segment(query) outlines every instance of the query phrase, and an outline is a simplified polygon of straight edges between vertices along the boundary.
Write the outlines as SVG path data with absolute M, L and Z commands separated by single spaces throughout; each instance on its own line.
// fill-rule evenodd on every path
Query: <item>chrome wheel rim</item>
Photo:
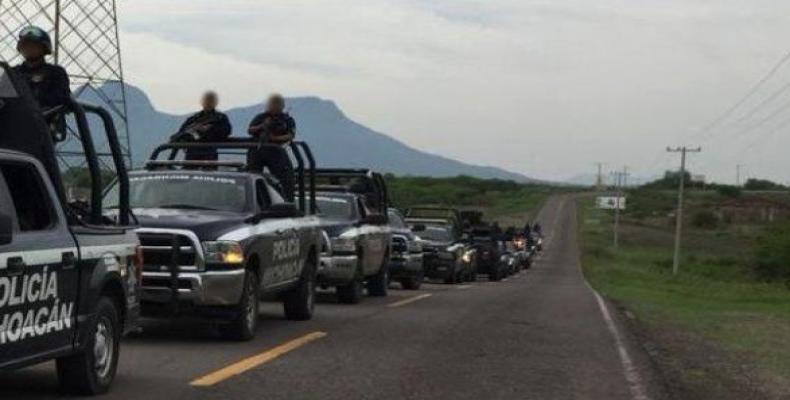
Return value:
M 111 323 L 107 318 L 101 317 L 98 322 L 94 340 L 93 352 L 95 364 L 94 366 L 97 376 L 102 379 L 108 376 L 114 360 L 114 347 L 115 341 Z

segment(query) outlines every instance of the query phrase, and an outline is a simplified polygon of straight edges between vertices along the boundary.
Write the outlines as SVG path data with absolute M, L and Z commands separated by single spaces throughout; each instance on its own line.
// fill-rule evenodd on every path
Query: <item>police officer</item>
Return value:
M 294 201 L 295 182 L 293 165 L 284 147 L 294 140 L 296 133 L 296 124 L 294 119 L 285 112 L 285 100 L 280 94 L 274 94 L 267 100 L 266 111 L 254 117 L 249 126 L 248 133 L 261 144 L 258 149 L 250 151 L 248 155 L 248 165 L 252 171 L 261 172 L 265 166 L 281 183 L 284 198 L 289 201 Z
M 13 68 L 28 84 L 34 98 L 40 107 L 44 111 L 66 104 L 71 96 L 69 77 L 65 70 L 60 66 L 47 63 L 45 57 L 52 53 L 53 46 L 49 34 L 39 27 L 31 26 L 20 31 L 18 39 L 17 49 L 24 59 L 23 63 Z
M 218 95 L 212 91 L 205 92 L 201 99 L 201 104 L 202 110 L 189 117 L 182 125 L 177 133 L 171 137 L 171 141 L 178 142 L 212 143 L 221 142 L 227 139 L 232 134 L 232 127 L 228 117 L 223 113 L 216 110 L 219 102 Z M 186 150 L 185 159 L 191 161 L 213 161 L 218 160 L 218 154 L 216 148 L 199 149 L 191 148 Z

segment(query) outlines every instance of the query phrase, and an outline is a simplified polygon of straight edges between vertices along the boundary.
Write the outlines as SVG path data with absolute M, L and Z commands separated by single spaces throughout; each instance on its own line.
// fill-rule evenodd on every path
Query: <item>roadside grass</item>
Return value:
M 785 285 L 759 282 L 753 275 L 750 265 L 755 238 L 752 228 L 725 228 L 714 230 L 686 229 L 680 273 L 677 277 L 672 275 L 673 230 L 669 225 L 642 224 L 638 221 L 626 219 L 621 228 L 619 249 L 615 251 L 612 246 L 612 217 L 609 213 L 595 208 L 592 197 L 579 197 L 579 227 L 583 264 L 586 277 L 597 290 L 625 307 L 650 331 L 666 333 L 671 332 L 690 340 L 699 340 L 722 351 L 729 365 L 706 365 L 703 360 L 683 360 L 684 353 L 673 353 L 684 365 L 699 365 L 685 370 L 682 378 L 690 385 L 709 384 L 720 379 L 739 381 L 739 377 L 725 376 L 745 368 L 757 373 L 748 380 L 758 379 L 772 391 L 787 393 L 790 388 L 790 313 L 790 291 Z

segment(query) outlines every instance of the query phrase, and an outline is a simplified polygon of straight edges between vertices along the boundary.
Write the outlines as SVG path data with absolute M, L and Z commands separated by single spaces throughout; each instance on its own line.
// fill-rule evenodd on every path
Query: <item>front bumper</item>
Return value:
M 320 263 L 317 277 L 319 285 L 326 286 L 336 286 L 348 284 L 355 279 L 359 263 L 357 255 L 323 255 L 320 259 Z
M 190 304 L 196 306 L 231 306 L 239 304 L 244 288 L 244 283 L 246 272 L 243 268 L 229 271 L 179 272 L 177 278 L 177 302 Z M 171 272 L 144 272 L 141 299 L 143 303 L 150 303 L 169 304 L 174 302 Z
M 425 277 L 431 279 L 445 279 L 453 277 L 453 275 L 457 273 L 457 261 L 438 257 L 438 254 L 432 254 L 430 255 L 426 255 L 424 259 L 424 265 Z
M 389 266 L 389 273 L 391 278 L 396 279 L 417 277 L 424 274 L 423 257 L 422 253 L 408 253 L 406 254 L 394 254 L 391 259 Z

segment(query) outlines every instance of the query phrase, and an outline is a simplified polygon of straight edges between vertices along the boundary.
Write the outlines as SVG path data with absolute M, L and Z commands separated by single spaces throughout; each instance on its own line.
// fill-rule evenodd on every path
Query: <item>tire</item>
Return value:
M 388 265 L 389 255 L 385 255 L 385 258 L 383 264 L 378 273 L 369 279 L 367 283 L 368 294 L 373 297 L 387 297 L 390 278 L 389 280 L 389 267 Z
M 457 280 L 458 276 L 455 267 L 454 268 L 451 272 L 450 276 L 449 276 L 444 280 L 445 284 L 453 284 L 457 283 Z
M 56 366 L 58 378 L 61 388 L 69 394 L 82 395 L 94 395 L 106 393 L 109 389 L 116 373 L 120 350 L 119 346 L 122 334 L 122 328 L 119 319 L 120 312 L 116 303 L 110 297 L 101 297 L 97 306 L 96 318 L 84 350 L 80 353 L 72 356 L 56 359 Z
M 219 325 L 219 331 L 222 337 L 228 340 L 239 341 L 248 341 L 254 338 L 257 330 L 258 322 L 259 301 L 258 294 L 258 285 L 259 279 L 255 272 L 248 270 L 246 274 L 244 288 L 240 304 L 236 307 L 237 315 L 230 323 Z
M 361 302 L 363 293 L 363 283 L 359 278 L 355 278 L 352 282 L 346 285 L 342 286 L 338 286 L 336 289 L 336 294 L 340 303 L 347 304 L 357 304 Z
M 284 307 L 284 312 L 287 319 L 297 321 L 304 321 L 312 319 L 315 306 L 316 286 L 316 269 L 311 260 L 311 264 L 307 265 L 297 287 L 285 294 L 283 303 Z
M 422 273 L 421 273 L 416 276 L 406 279 L 401 280 L 400 282 L 403 288 L 402 289 L 415 291 L 420 289 L 424 277 Z
M 472 270 L 470 273 L 468 282 L 472 283 L 477 281 L 477 279 L 478 279 L 476 270 Z
M 492 281 L 496 282 L 501 281 L 502 277 L 500 273 L 500 268 L 496 266 L 494 266 L 491 270 L 489 274 L 489 280 Z

